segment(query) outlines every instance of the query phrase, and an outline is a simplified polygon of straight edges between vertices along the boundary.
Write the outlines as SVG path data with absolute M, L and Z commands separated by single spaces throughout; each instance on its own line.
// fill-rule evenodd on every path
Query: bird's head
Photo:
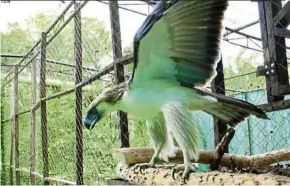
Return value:
M 100 95 L 95 98 L 89 106 L 84 119 L 84 124 L 87 129 L 93 129 L 98 122 L 105 116 L 117 109 L 119 104 L 126 89 L 126 83 L 122 83 L 106 89 L 100 94 Z

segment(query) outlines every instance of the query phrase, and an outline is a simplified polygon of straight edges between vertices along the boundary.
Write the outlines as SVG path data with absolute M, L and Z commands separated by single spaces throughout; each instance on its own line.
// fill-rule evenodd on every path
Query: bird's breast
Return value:
M 173 85 L 171 86 L 162 82 L 152 81 L 149 83 L 134 87 L 125 92 L 123 96 L 122 101 L 120 105 L 120 110 L 136 116 L 145 119 L 151 119 L 157 116 L 162 110 L 163 105 L 171 101 L 184 101 L 181 99 L 187 99 L 183 91 L 179 89 L 179 87 Z
M 138 117 L 140 117 L 144 119 L 150 119 L 155 117 L 161 111 L 162 99 L 158 94 L 154 94 L 154 92 L 152 91 L 148 91 L 139 89 L 135 89 L 129 91 L 125 93 L 122 100 L 121 109 L 124 111 L 134 115 Z

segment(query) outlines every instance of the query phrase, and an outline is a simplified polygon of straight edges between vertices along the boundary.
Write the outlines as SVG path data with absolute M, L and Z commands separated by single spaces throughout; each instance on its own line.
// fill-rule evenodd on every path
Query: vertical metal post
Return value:
M 6 171 L 6 167 L 4 162 L 5 160 L 5 147 L 4 142 L 5 136 L 4 138 L 5 133 L 4 126 L 4 104 L 5 90 L 4 86 L 1 86 L 1 166 L 2 164 L 1 170 L 2 168 L 1 175 L 1 185 L 6 185 L 6 174 L 5 176 Z
M 250 118 L 247 118 L 246 120 L 247 124 L 246 128 L 247 127 L 248 134 L 248 138 L 249 144 L 248 142 L 249 148 L 249 155 L 252 155 L 252 147 L 251 132 L 251 127 L 250 120 L 251 122 Z M 248 102 L 248 99 L 247 92 L 246 92 L 244 97 L 246 102 L 247 100 Z
M 41 116 L 41 126 L 42 148 L 42 152 L 43 158 L 42 156 L 43 162 L 43 177 L 49 177 L 49 171 L 48 156 L 48 152 L 47 133 L 47 118 L 46 105 L 46 101 L 42 101 L 40 102 Z M 40 68 L 40 99 L 45 98 L 46 96 L 46 81 L 45 83 L 46 77 L 46 33 L 42 31 L 41 39 Z M 45 180 L 43 185 L 49 185 L 49 181 Z
M 78 86 L 75 91 L 76 98 L 75 102 L 76 124 L 76 178 L 76 184 L 79 185 L 83 185 L 83 141 L 82 120 L 82 88 Z M 76 65 L 75 70 L 75 84 L 79 84 L 82 80 L 82 42 L 81 21 L 81 11 L 80 11 L 75 15 L 74 20 L 75 27 L 74 34 L 74 52 Z M 74 4 L 74 8 L 76 11 L 79 6 L 79 2 L 78 4 L 75 0 Z
M 19 169 L 19 128 L 18 115 L 17 115 L 19 110 L 18 107 L 18 68 L 19 67 L 15 66 L 13 82 L 13 90 L 14 88 L 13 97 L 13 119 L 14 131 L 15 149 L 15 170 L 16 180 L 16 185 L 20 185 L 20 172 L 16 170 L 18 167 Z
M 216 69 L 217 73 L 216 77 L 212 80 L 211 89 L 213 93 L 217 93 L 220 94 L 225 95 L 225 89 L 224 76 L 223 67 L 222 56 L 221 58 L 217 65 Z M 214 118 L 214 138 L 215 146 L 217 146 L 222 139 L 224 135 L 227 131 L 227 124 L 224 122 L 215 117 Z M 228 148 L 224 151 L 227 153 L 228 153 Z
M 14 85 L 14 77 L 11 83 L 11 111 L 10 109 L 11 117 L 11 129 L 10 146 L 10 164 L 9 173 L 10 185 L 15 185 L 13 184 L 14 182 L 13 165 L 14 149 L 14 139 L 15 134 L 14 117 Z
M 117 59 L 122 57 L 122 48 L 121 39 L 120 22 L 119 18 L 118 1 L 109 1 L 110 17 L 111 25 L 112 41 L 113 55 L 114 59 Z M 121 143 L 121 148 L 125 147 L 129 147 L 129 141 L 128 122 L 127 114 L 121 111 L 117 111 L 119 122 L 118 121 Z M 118 84 L 125 81 L 124 73 L 124 67 L 122 64 L 114 65 L 115 83 Z
M 30 181 L 31 185 L 35 185 L 35 178 L 33 174 L 31 173 L 35 172 L 35 160 L 36 154 L 35 150 L 36 146 L 36 111 L 37 110 L 33 109 L 30 114 L 31 119 L 30 134 Z M 34 106 L 36 103 L 36 78 L 37 64 L 37 60 L 33 60 L 31 64 L 31 107 L 35 107 Z
M 266 71 L 266 82 L 267 94 L 268 102 L 271 103 L 277 101 L 284 100 L 284 96 L 280 95 L 279 91 L 279 87 L 281 87 L 289 84 L 288 75 L 287 64 L 286 51 L 285 38 L 277 36 L 275 36 L 274 18 L 282 7 L 281 0 L 270 0 L 266 1 L 262 0 L 263 1 L 258 1 L 259 14 L 260 20 L 260 26 L 261 30 L 264 59 L 264 63 Z M 281 24 L 276 26 L 281 28 Z

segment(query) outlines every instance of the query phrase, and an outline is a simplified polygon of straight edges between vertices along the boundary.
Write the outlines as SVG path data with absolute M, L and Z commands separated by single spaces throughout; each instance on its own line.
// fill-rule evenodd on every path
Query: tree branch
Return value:
M 210 170 L 218 170 L 219 166 L 221 162 L 221 160 L 230 142 L 234 136 L 235 132 L 236 131 L 232 128 L 228 128 L 226 133 L 223 137 L 221 141 L 217 146 L 214 152 L 215 154 L 215 162 L 214 160 L 210 167 Z

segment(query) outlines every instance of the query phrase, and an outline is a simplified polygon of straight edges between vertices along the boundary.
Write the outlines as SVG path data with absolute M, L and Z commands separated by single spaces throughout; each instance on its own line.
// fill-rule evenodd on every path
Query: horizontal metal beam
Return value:
M 250 38 L 258 41 L 262 41 L 261 38 L 255 37 L 239 31 L 237 31 L 228 27 L 225 27 L 225 29 L 233 33 L 234 33 L 247 37 L 245 38 Z
M 290 85 L 282 85 L 278 87 L 279 94 L 283 95 L 287 95 L 290 94 Z
M 79 87 L 83 87 L 90 84 L 101 77 L 114 69 L 114 65 L 119 64 L 127 65 L 128 64 L 132 63 L 133 55 L 129 55 L 115 60 L 109 65 L 108 65 L 101 70 L 96 74 L 84 81 L 83 81 L 75 86 L 75 87 L 68 90 L 64 91 L 58 93 L 45 98 L 42 98 L 41 101 L 45 101 L 50 100 L 61 97 L 62 96 L 67 95 L 75 91 L 75 89 Z
M 25 58 L 25 55 L 9 54 L 0 54 L 0 57 L 7 58 Z M 27 56 L 27 58 L 28 58 L 28 57 Z
M 120 9 L 121 9 L 134 13 L 145 16 L 146 16 L 148 15 L 134 10 L 119 6 L 117 7 Z M 99 0 L 95 0 L 98 2 L 109 5 L 109 3 L 104 1 Z
M 265 112 L 269 112 L 282 110 L 289 109 L 290 107 L 290 100 L 281 100 L 283 101 L 279 101 L 271 103 L 270 103 L 259 105 L 256 106 Z
M 47 59 L 46 62 L 53 64 L 64 66 L 75 68 L 75 65 L 74 65 L 67 63 L 60 62 L 52 60 Z M 99 71 L 99 70 L 92 68 L 86 67 L 82 67 L 83 70 L 94 71 L 95 72 Z
M 149 0 L 140 0 L 141 2 L 145 2 L 147 4 L 151 6 L 153 6 L 157 4 L 157 2 Z
M 275 35 L 280 37 L 289 38 L 290 38 L 290 30 L 282 28 L 275 27 Z
M 277 26 L 283 27 L 285 28 L 289 25 L 290 21 L 290 2 L 288 1 L 277 14 L 274 19 L 274 25 Z
M 237 31 L 239 31 L 243 29 L 247 28 L 256 24 L 259 23 L 259 20 L 252 22 L 242 26 L 238 27 L 234 29 L 232 29 L 236 32 Z M 224 37 L 229 35 L 235 32 L 233 32 L 234 31 L 229 31 L 225 33 L 224 36 Z
M 20 67 L 24 67 L 24 65 L 12 64 L 5 64 L 1 63 L 0 66 L 6 67 L 5 66 L 9 67 L 13 67 L 17 66 Z
M 250 35 L 239 31 L 235 31 L 235 30 L 228 27 L 225 27 L 226 30 L 231 31 L 234 33 L 244 36 L 247 38 L 252 39 L 259 41 L 262 41 L 262 39 L 257 37 L 253 36 Z M 286 47 L 286 49 L 290 49 L 290 47 Z M 224 40 L 227 40 L 225 37 Z
M 69 67 L 75 68 L 75 65 L 69 64 L 71 63 L 66 63 L 53 60 L 47 59 L 46 62 L 53 64 L 66 66 Z M 0 54 L 0 57 L 4 57 L 17 58 L 22 58 L 24 57 L 26 56 L 24 55 L 7 54 Z M 81 67 L 85 70 L 97 72 L 98 70 L 93 68 L 87 67 L 83 67 L 85 66 Z M 19 66 L 18 64 L 0 64 L 0 66 Z M 20 65 L 20 68 L 22 66 L 26 66 L 24 65 Z M 30 58 L 28 57 L 26 57 L 26 58 Z
M 257 49 L 247 46 L 232 42 L 226 39 L 222 39 L 225 41 L 233 45 L 234 45 L 244 48 L 252 50 L 259 52 L 264 52 L 261 50 Z

